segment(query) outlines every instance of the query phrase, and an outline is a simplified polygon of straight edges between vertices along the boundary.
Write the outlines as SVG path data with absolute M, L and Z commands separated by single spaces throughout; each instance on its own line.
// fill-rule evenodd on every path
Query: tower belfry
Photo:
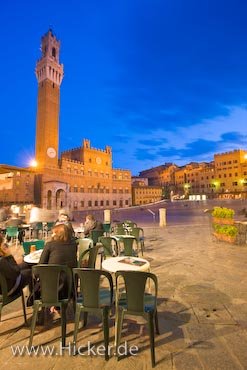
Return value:
M 52 31 L 50 29 L 42 38 L 41 48 L 42 54 L 41 58 L 37 62 L 35 71 L 38 82 L 38 100 L 37 107 L 36 130 L 36 160 L 39 169 L 58 167 L 59 124 L 60 96 L 60 87 L 63 77 L 63 65 L 59 63 L 60 42 L 56 38 Z

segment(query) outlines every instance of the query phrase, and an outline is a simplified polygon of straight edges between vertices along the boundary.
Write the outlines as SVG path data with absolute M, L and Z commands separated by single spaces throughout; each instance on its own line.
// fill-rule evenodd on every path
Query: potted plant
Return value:
M 229 208 L 223 207 L 214 207 L 212 214 L 214 224 L 234 224 L 234 220 L 233 219 L 235 212 L 234 210 Z
M 232 225 L 225 225 L 213 224 L 214 231 L 213 235 L 219 240 L 225 241 L 228 242 L 233 243 L 236 241 L 236 237 L 238 233 L 238 230 L 236 226 Z

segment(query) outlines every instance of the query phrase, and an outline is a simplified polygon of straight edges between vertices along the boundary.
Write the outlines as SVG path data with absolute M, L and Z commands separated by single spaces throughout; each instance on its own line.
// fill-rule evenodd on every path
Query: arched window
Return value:
M 55 59 L 56 57 L 56 50 L 53 46 L 52 51 L 52 55 Z

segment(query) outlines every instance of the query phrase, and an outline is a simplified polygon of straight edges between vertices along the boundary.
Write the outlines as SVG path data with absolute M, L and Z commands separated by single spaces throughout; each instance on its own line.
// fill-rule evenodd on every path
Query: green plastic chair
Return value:
M 30 253 L 30 247 L 34 244 L 37 250 L 44 249 L 45 241 L 43 240 L 34 240 L 32 241 L 27 241 L 23 242 L 24 255 L 26 255 Z
M 88 314 L 91 312 L 102 316 L 104 336 L 105 354 L 105 359 L 109 360 L 109 353 L 108 349 L 109 343 L 109 315 L 113 300 L 113 281 L 110 273 L 102 270 L 73 268 L 73 272 L 74 280 L 75 282 L 79 281 L 80 288 L 79 293 L 76 290 L 76 309 L 75 318 L 74 339 L 73 337 L 74 346 L 76 346 L 78 332 L 81 312 L 83 312 L 83 327 L 86 327 Z M 105 283 L 103 289 L 102 284 L 106 279 L 108 283 L 108 288 Z
M 143 257 L 144 249 L 144 232 L 143 228 L 137 227 L 133 228 L 132 229 L 130 232 L 130 235 L 132 235 L 136 238 L 138 245 L 138 250 L 139 248 L 140 247 L 142 255 Z
M 98 253 L 100 246 L 99 244 L 98 244 L 85 250 L 79 255 L 78 262 L 78 267 L 85 267 L 95 269 L 96 262 Z
M 79 256 L 85 251 L 90 248 L 93 247 L 93 240 L 89 238 L 80 238 L 78 239 L 77 240 L 77 253 L 78 259 L 79 261 Z
M 122 224 L 120 225 L 122 226 L 116 225 L 118 226 L 115 226 L 114 230 L 114 234 L 117 235 L 124 235 L 126 234 L 126 230 L 124 228 Z
M 61 326 L 62 346 L 65 347 L 66 337 L 66 312 L 69 301 L 71 299 L 72 283 L 72 271 L 68 266 L 52 264 L 41 264 L 32 267 L 33 285 L 38 277 L 40 281 L 41 293 L 41 298 L 36 299 L 34 289 L 34 295 L 33 314 L 32 318 L 30 338 L 29 343 L 29 349 L 32 345 L 33 337 L 36 324 L 37 315 L 40 308 L 45 307 L 49 307 L 53 306 L 60 307 L 61 311 Z M 59 283 L 61 274 L 66 274 L 67 288 L 67 295 L 64 299 L 59 298 Z
M 25 302 L 23 290 L 20 292 L 12 296 L 8 296 L 8 292 L 7 283 L 5 276 L 0 272 L 0 287 L 1 291 L 0 296 L 0 320 L 1 322 L 1 318 L 2 308 L 12 302 L 21 297 L 22 298 L 22 302 L 23 312 L 25 324 L 27 324 L 26 310 L 25 306 Z
M 113 257 L 118 255 L 118 247 L 116 239 L 112 238 L 114 237 L 107 236 L 103 236 L 99 238 L 99 243 L 102 245 L 103 249 L 100 254 L 101 254 L 101 264 L 102 266 L 102 261 L 108 257 Z
M 37 235 L 37 239 L 39 236 L 41 230 L 42 236 L 43 238 L 44 231 L 44 227 L 42 222 L 37 222 L 35 226 L 35 229 L 31 228 L 31 234 L 33 238 L 33 230 Z
M 137 241 L 136 238 L 126 236 L 126 237 L 120 239 L 120 246 L 123 245 L 123 250 L 119 253 L 120 255 L 131 256 L 138 256 L 138 249 L 134 248 L 135 245 L 137 245 Z
M 152 367 L 155 367 L 155 352 L 154 329 L 154 322 L 156 329 L 156 333 L 159 334 L 157 308 L 157 299 L 158 285 L 157 276 L 149 272 L 131 271 L 118 271 L 116 274 L 116 321 L 115 328 L 116 340 L 117 358 L 119 361 L 119 354 L 118 349 L 120 344 L 122 327 L 124 316 L 127 315 L 139 316 L 143 317 L 147 320 L 149 331 Z M 148 279 L 151 279 L 154 285 L 154 293 L 153 295 L 145 291 Z M 122 280 L 123 280 L 125 292 L 120 294 L 120 289 L 123 290 Z
M 105 235 L 105 236 L 109 236 L 110 235 L 111 227 L 111 223 L 103 223 L 103 228 Z
M 96 245 L 98 241 L 99 237 L 104 236 L 104 230 L 91 230 L 89 234 L 89 239 L 90 237 L 93 241 L 94 245 Z
M 15 240 L 16 242 L 16 247 L 18 243 L 18 237 L 19 233 L 18 228 L 17 226 L 7 226 L 6 229 L 6 237 L 10 237 L 10 238 Z
M 55 225 L 55 222 L 47 222 L 43 228 L 43 232 L 44 234 L 43 236 L 47 238 L 52 229 Z

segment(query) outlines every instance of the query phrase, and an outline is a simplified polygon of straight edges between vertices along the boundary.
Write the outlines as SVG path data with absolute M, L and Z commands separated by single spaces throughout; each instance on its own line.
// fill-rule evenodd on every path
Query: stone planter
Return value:
M 219 218 L 213 217 L 213 223 L 218 224 L 226 225 L 230 225 L 234 224 L 234 220 L 230 218 Z
M 232 236 L 221 233 L 218 233 L 214 232 L 213 234 L 216 239 L 222 241 L 227 242 L 233 244 L 234 244 L 236 240 L 236 236 Z

